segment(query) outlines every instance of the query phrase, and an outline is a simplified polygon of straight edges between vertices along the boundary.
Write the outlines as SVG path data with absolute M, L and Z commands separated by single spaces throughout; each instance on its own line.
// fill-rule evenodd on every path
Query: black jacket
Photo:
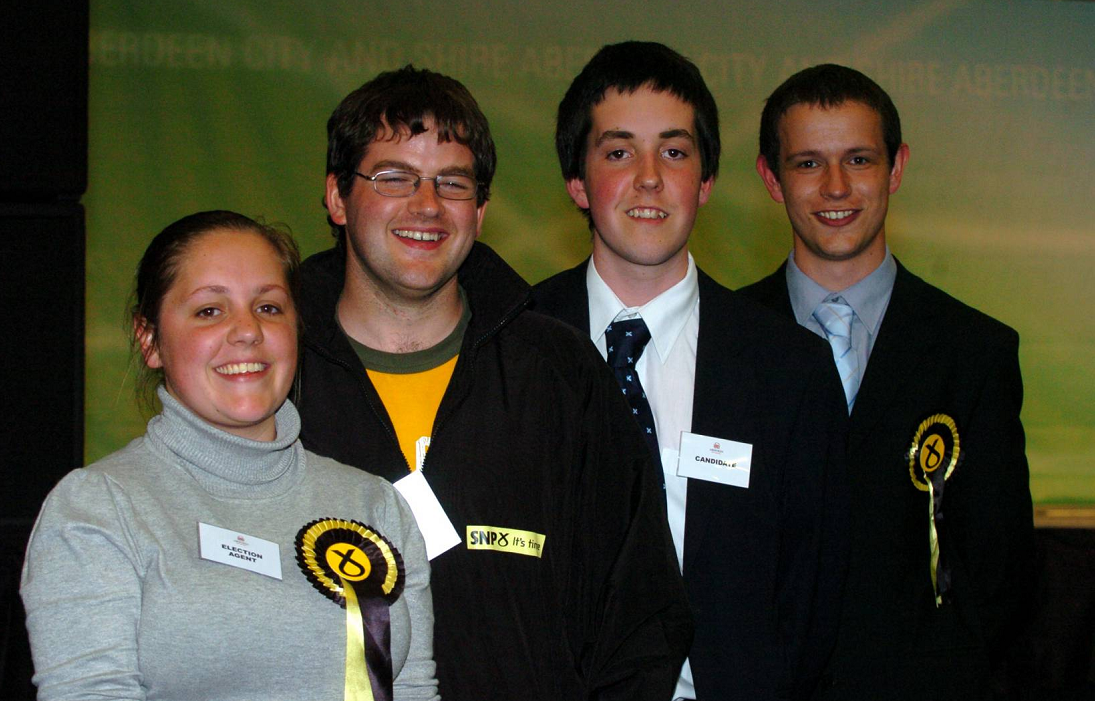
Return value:
M 452 700 L 668 699 L 691 638 L 692 626 L 669 535 L 658 477 L 613 377 L 590 342 L 562 324 L 526 310 L 528 285 L 485 245 L 476 243 L 457 275 L 473 312 L 456 367 L 438 411 L 423 471 L 463 542 L 432 561 L 436 656 L 441 697 Z M 304 342 L 298 406 L 304 423 L 301 436 L 306 448 L 395 481 L 409 471 L 386 411 L 353 350 L 335 322 L 335 306 L 343 284 L 344 261 L 337 248 L 311 257 L 304 265 Z M 541 557 L 468 548 L 471 532 L 482 527 L 536 532 L 546 537 Z
M 684 579 L 696 622 L 695 640 L 689 658 L 699 701 L 801 699 L 809 696 L 834 644 L 847 552 L 847 489 L 843 457 L 846 404 L 828 344 L 768 310 L 722 286 L 699 271 L 700 316 L 691 432 L 748 443 L 754 446 L 749 488 L 745 489 L 690 478 L 687 489 L 684 543 Z M 534 308 L 589 333 L 586 263 L 537 284 L 533 292 Z
M 1018 361 L 1018 336 L 1013 330 L 927 284 L 898 264 L 897 278 L 849 421 L 848 454 L 852 520 L 850 565 L 838 642 L 822 693 L 824 699 L 981 699 L 990 696 L 990 668 L 999 664 L 1030 604 L 1033 539 L 1032 509 L 1020 413 L 1023 392 Z M 959 462 L 945 484 L 943 503 L 946 530 L 940 532 L 940 547 L 953 572 L 952 601 L 937 608 L 930 574 L 929 493 L 914 487 L 908 453 L 920 423 L 939 413 L 953 418 L 959 438 Z M 784 267 L 741 292 L 793 319 Z

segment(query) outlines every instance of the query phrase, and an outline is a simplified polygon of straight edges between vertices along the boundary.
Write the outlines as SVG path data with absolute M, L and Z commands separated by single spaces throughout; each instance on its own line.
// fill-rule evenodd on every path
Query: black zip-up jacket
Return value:
M 589 699 L 669 699 L 691 641 L 692 624 L 669 533 L 659 477 L 613 377 L 590 341 L 561 323 L 525 309 L 530 287 L 488 247 L 477 242 L 457 274 L 473 312 L 454 372 L 438 410 L 423 472 L 463 542 L 432 560 L 436 658 L 441 696 L 449 701 L 551 701 Z M 304 265 L 304 337 L 298 404 L 303 424 L 301 439 L 308 449 L 395 481 L 408 473 L 390 418 L 352 348 L 334 319 L 344 277 L 343 253 L 334 249 L 312 256 Z M 471 548 L 482 531 L 508 540 L 516 529 L 544 535 L 541 556 Z

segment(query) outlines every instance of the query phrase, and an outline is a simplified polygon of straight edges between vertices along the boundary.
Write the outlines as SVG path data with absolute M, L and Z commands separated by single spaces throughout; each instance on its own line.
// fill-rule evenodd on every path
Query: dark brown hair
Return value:
M 759 143 L 759 152 L 765 159 L 770 170 L 778 176 L 780 172 L 780 157 L 779 122 L 791 107 L 798 104 L 815 105 L 826 109 L 839 106 L 849 101 L 858 102 L 870 107 L 880 116 L 884 141 L 891 167 L 902 142 L 900 119 L 896 108 L 888 94 L 870 78 L 857 70 L 836 64 L 821 64 L 798 72 L 782 83 L 768 98 L 761 116 Z
M 717 105 L 697 66 L 678 52 L 660 43 L 629 41 L 602 47 L 575 78 L 558 107 L 555 137 L 556 150 L 564 179 L 571 180 L 584 177 L 587 138 L 592 127 L 592 109 L 602 102 L 608 90 L 613 89 L 622 94 L 631 94 L 646 86 L 656 92 L 668 92 L 693 108 L 697 144 L 701 158 L 701 178 L 705 181 L 717 175 L 721 148 Z M 589 210 L 582 210 L 588 220 Z
M 130 334 L 131 350 L 134 358 L 142 358 L 142 337 L 154 346 L 159 342 L 157 336 L 163 300 L 174 283 L 186 251 L 203 235 L 218 231 L 234 231 L 258 234 L 272 246 L 282 265 L 288 289 L 294 308 L 300 309 L 300 283 L 299 278 L 300 256 L 296 243 L 288 232 L 231 211 L 215 210 L 196 213 L 182 218 L 167 226 L 149 244 L 138 265 L 135 277 L 135 287 L 127 315 L 127 324 Z M 151 410 L 154 406 L 154 390 L 163 379 L 163 371 L 150 368 L 142 361 L 139 365 L 137 388 L 138 399 L 144 408 Z M 300 330 L 300 315 L 298 315 L 298 339 Z
M 439 142 L 456 142 L 469 148 L 474 158 L 474 176 L 478 184 L 477 205 L 482 206 L 488 199 L 496 165 L 496 151 L 487 120 L 474 98 L 463 84 L 453 78 L 428 70 L 408 65 L 400 69 L 381 73 L 346 96 L 330 116 L 327 125 L 328 140 L 326 172 L 336 176 L 340 196 L 348 198 L 354 184 L 355 172 L 365 155 L 369 145 L 388 130 L 407 130 L 413 138 L 427 131 L 426 121 L 432 121 Z M 343 243 L 345 230 L 328 218 L 334 235 Z

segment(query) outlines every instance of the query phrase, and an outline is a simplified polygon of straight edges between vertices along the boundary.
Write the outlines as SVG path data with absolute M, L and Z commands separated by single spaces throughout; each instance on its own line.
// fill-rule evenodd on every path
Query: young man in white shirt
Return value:
M 575 79 L 559 106 L 556 145 L 568 193 L 588 219 L 592 235 L 591 259 L 534 287 L 535 310 L 557 317 L 587 333 L 616 372 L 640 429 L 662 467 L 671 529 L 696 622 L 696 635 L 673 699 L 778 699 L 807 697 L 833 644 L 846 549 L 842 393 L 825 344 L 767 310 L 722 287 L 696 267 L 687 247 L 697 213 L 712 193 L 720 150 L 717 107 L 695 64 L 657 42 L 627 42 L 602 48 Z

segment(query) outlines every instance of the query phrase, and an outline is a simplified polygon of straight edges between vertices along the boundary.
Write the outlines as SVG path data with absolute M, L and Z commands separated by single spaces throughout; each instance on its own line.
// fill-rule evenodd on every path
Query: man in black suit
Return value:
M 716 175 L 720 150 L 717 108 L 696 66 L 671 49 L 656 43 L 627 42 L 602 48 L 576 78 L 559 106 L 556 144 L 568 193 L 589 220 L 593 242 L 591 259 L 534 287 L 534 308 L 567 322 L 588 334 L 614 369 L 644 434 L 663 471 L 671 528 L 696 621 L 696 637 L 673 696 L 679 699 L 782 699 L 807 697 L 833 644 L 846 555 L 843 397 L 825 345 L 786 320 L 725 288 L 697 269 L 687 247 L 697 210 L 707 200 Z
M 865 75 L 839 65 L 820 65 L 792 76 L 769 97 L 762 115 L 757 169 L 772 198 L 786 207 L 793 233 L 793 247 L 786 263 L 772 275 L 742 291 L 831 341 L 850 413 L 848 448 L 852 530 L 851 556 L 838 644 L 820 692 L 824 699 L 971 699 L 991 697 L 993 676 L 1027 601 L 1032 543 L 1032 513 L 1020 412 L 1022 388 L 1017 352 L 1018 336 L 1013 330 L 954 299 L 908 272 L 891 255 L 884 236 L 888 197 L 898 190 L 910 150 L 902 141 L 898 114 L 888 95 Z

